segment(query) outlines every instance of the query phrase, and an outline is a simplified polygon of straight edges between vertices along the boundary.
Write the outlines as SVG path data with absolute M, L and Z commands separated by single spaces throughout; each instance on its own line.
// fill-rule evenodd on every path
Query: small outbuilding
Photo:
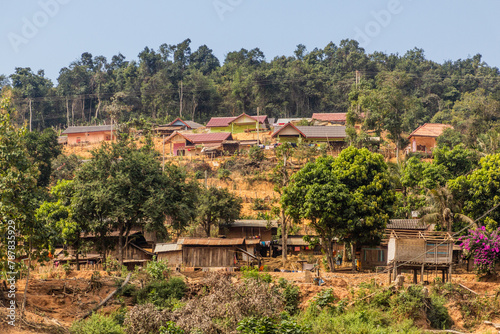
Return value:
M 388 249 L 387 264 L 392 270 L 393 279 L 404 270 L 413 270 L 414 276 L 414 283 L 417 283 L 417 273 L 420 271 L 421 281 L 424 281 L 424 274 L 425 270 L 442 270 L 443 282 L 451 280 L 452 264 L 454 239 L 449 232 L 425 231 L 415 231 L 397 232 L 393 230 L 390 235 L 388 243 Z
M 196 267 L 200 268 L 218 267 L 220 268 L 235 267 L 239 261 L 238 253 L 246 252 L 244 238 L 184 238 L 178 240 L 177 244 L 182 245 L 182 262 L 185 267 Z
M 167 261 L 168 266 L 178 266 L 182 265 L 182 245 L 175 243 L 160 243 L 155 245 L 154 252 L 157 257 L 158 261 Z

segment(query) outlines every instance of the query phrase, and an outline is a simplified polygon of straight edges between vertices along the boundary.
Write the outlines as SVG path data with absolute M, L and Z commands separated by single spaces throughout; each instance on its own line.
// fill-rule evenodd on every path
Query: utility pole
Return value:
M 29 130 L 31 133 L 32 129 L 32 103 L 31 99 L 29 99 L 29 103 L 30 117 L 30 123 Z
M 260 123 L 259 119 L 260 111 L 260 107 L 257 107 L 257 145 L 260 145 L 260 140 L 259 133 Z
M 164 172 L 165 158 L 165 136 L 163 133 L 162 137 L 163 141 L 162 139 L 163 149 L 163 159 L 162 168 L 162 172 Z

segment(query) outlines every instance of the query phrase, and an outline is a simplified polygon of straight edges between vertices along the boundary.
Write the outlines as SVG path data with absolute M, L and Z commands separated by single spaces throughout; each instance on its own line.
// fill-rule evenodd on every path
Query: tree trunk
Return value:
M 334 272 L 335 266 L 335 262 L 333 256 L 333 244 L 332 240 L 328 239 L 323 239 L 323 242 L 326 244 L 323 246 L 326 250 L 327 261 L 330 268 L 330 272 Z
M 121 224 L 119 228 L 118 247 L 118 260 L 121 266 L 122 264 L 123 266 L 123 252 L 124 248 L 123 244 L 124 230 L 124 226 L 122 225 Z
M 76 265 L 77 271 L 80 271 L 79 255 L 80 249 L 80 237 L 78 237 L 76 244 L 75 242 L 76 248 L 75 256 L 76 260 Z
M 23 299 L 21 311 L 21 317 L 25 316 L 24 315 L 26 302 L 27 292 L 28 288 L 30 271 L 31 263 L 32 243 L 32 241 L 30 237 L 29 246 L 28 266 L 27 272 L 25 289 L 23 295 Z
M 206 222 L 205 229 L 206 235 L 207 233 L 207 237 L 210 237 L 211 228 L 212 220 L 210 216 L 208 216 Z
M 85 122 L 85 116 L 84 109 L 85 105 L 85 101 L 82 97 L 82 121 Z
M 283 267 L 285 267 L 287 258 L 287 246 L 288 228 L 285 213 L 283 209 L 281 209 L 281 217 L 282 225 L 281 223 L 282 229 L 282 255 Z
M 193 102 L 192 100 L 193 105 L 192 116 L 192 121 L 194 121 L 195 114 L 198 103 L 195 102 L 195 98 L 193 94 Z
M 71 115 L 72 115 L 71 122 L 72 124 L 70 125 L 74 126 L 74 100 L 72 100 Z
M 66 99 L 66 103 L 67 115 L 66 113 L 67 119 L 67 125 L 69 128 L 70 124 L 69 109 L 69 101 L 70 100 Z
M 101 102 L 101 100 L 99 96 L 98 99 L 98 104 L 97 106 L 95 115 L 96 121 L 97 122 L 98 115 L 100 110 Z
M 355 242 L 351 242 L 351 254 L 352 266 L 352 270 L 355 271 L 356 271 L 356 258 L 355 253 L 356 247 Z
M 182 119 L 183 103 L 183 80 L 181 80 L 180 83 L 180 109 L 179 114 Z

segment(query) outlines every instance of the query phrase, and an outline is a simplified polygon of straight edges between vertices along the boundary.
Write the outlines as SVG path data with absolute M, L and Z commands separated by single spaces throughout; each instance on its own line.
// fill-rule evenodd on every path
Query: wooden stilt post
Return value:
M 422 263 L 421 270 L 421 283 L 424 284 L 424 267 L 425 269 L 424 263 Z
M 448 282 L 450 282 L 451 284 L 452 280 L 452 266 L 450 263 L 448 277 Z
M 446 282 L 445 279 L 445 269 L 443 269 L 442 272 L 442 281 L 443 283 Z
M 392 269 L 388 269 L 388 284 L 390 285 L 392 281 L 391 282 L 392 273 Z
M 417 269 L 413 269 L 413 284 L 417 284 Z

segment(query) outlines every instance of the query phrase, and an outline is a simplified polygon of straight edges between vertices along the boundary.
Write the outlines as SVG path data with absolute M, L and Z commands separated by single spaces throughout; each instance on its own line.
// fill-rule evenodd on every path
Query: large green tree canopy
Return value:
M 333 268 L 332 243 L 337 239 L 345 242 L 375 244 L 381 240 L 382 233 L 393 209 L 395 197 L 385 163 L 382 156 L 371 152 L 366 149 L 358 149 L 350 147 L 341 152 L 337 158 L 328 157 L 318 158 L 316 162 L 310 162 L 292 177 L 290 185 L 286 187 L 281 201 L 286 208 L 287 213 L 298 219 L 308 219 L 320 238 L 329 260 L 330 268 Z

